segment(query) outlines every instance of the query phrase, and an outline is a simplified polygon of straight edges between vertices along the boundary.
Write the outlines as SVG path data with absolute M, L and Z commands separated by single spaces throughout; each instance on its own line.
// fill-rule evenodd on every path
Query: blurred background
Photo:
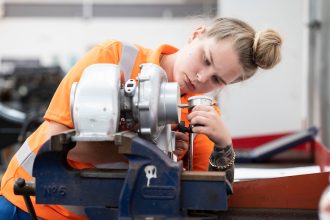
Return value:
M 328 89 L 329 77 L 329 25 L 330 19 L 326 12 L 330 5 L 326 0 L 170 0 L 163 1 L 155 0 L 0 0 L 0 106 L 2 121 L 0 127 L 1 149 L 23 139 L 27 132 L 37 126 L 53 92 L 61 79 L 78 59 L 96 44 L 111 39 L 118 39 L 143 45 L 152 49 L 165 42 L 180 48 L 186 43 L 189 35 L 195 28 L 208 22 L 216 16 L 227 16 L 240 18 L 251 24 L 257 30 L 271 28 L 282 34 L 284 40 L 282 62 L 272 70 L 259 72 L 253 79 L 225 88 L 218 96 L 224 119 L 228 125 L 234 138 L 241 137 L 293 132 L 312 126 L 320 127 L 319 139 L 326 146 L 330 146 L 329 93 Z

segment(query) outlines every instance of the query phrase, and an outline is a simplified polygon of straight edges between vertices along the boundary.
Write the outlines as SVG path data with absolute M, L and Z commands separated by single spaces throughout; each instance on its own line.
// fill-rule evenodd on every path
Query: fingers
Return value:
M 172 152 L 178 156 L 182 156 L 185 153 L 188 148 L 188 143 L 189 139 L 188 135 L 181 132 L 175 132 L 176 138 L 175 150 L 176 151 Z
M 176 131 L 178 128 L 178 124 L 171 124 L 171 129 L 172 131 Z
M 185 142 L 181 140 L 180 141 L 176 141 L 176 150 L 180 149 L 183 150 L 187 150 L 188 149 L 188 145 L 187 142 Z
M 189 121 L 190 119 L 190 124 L 194 125 L 211 126 L 213 125 L 211 124 L 216 124 L 220 120 L 220 116 L 214 111 L 195 111 L 191 113 L 187 117 Z
M 201 106 L 196 106 L 192 111 L 187 117 L 187 118 L 189 121 L 193 119 L 193 118 L 197 116 L 210 117 L 219 117 L 219 115 L 214 109 L 212 106 L 205 106 L 199 105 Z
M 173 151 L 174 154 L 178 156 L 182 156 L 184 153 L 185 152 L 181 149 L 175 149 L 177 150 Z
M 185 141 L 181 140 L 177 140 L 176 143 L 175 149 L 173 153 L 178 156 L 182 156 L 186 151 L 188 149 L 188 145 Z
M 205 106 L 199 105 L 192 109 L 192 111 L 187 117 L 187 118 L 190 122 L 191 125 L 195 125 L 192 129 L 193 132 L 199 134 L 204 134 L 208 136 L 208 138 L 216 144 L 220 146 L 224 145 L 225 146 L 230 143 L 231 143 L 231 136 L 227 128 L 226 127 L 217 111 L 212 107 L 214 106 Z
M 184 141 L 188 141 L 189 139 L 188 135 L 184 133 L 180 132 L 175 132 L 176 140 L 179 141 L 179 140 Z
M 205 126 L 211 124 L 209 123 L 213 123 L 218 119 L 204 112 L 200 112 L 202 113 L 197 114 L 190 119 L 190 124 L 196 126 L 194 125 L 198 125 Z
M 195 106 L 192 110 L 192 112 L 197 111 L 214 111 L 214 107 L 213 106 L 203 105 L 199 105 Z
M 210 128 L 205 126 L 194 126 L 192 130 L 195 134 L 196 133 L 205 134 L 209 136 L 211 132 L 210 133 Z

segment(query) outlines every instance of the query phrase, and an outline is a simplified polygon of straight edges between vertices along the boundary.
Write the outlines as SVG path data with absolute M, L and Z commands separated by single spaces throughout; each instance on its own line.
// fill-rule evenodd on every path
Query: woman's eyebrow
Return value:
M 211 49 L 209 47 L 208 53 L 209 53 L 211 65 L 214 66 L 214 69 L 215 67 L 212 55 Z M 219 79 L 223 84 L 227 85 L 228 83 L 220 76 L 216 74 Z

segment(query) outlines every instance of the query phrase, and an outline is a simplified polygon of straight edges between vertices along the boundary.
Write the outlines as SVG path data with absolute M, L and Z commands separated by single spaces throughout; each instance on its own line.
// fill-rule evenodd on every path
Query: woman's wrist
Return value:
M 225 151 L 229 149 L 231 146 L 232 148 L 232 144 L 230 143 L 226 144 L 223 144 L 219 145 L 215 144 L 214 146 L 214 150 L 225 150 Z
M 214 142 L 214 147 L 221 149 L 224 149 L 230 145 L 232 146 L 232 141 L 231 139 L 229 140 L 218 142 Z

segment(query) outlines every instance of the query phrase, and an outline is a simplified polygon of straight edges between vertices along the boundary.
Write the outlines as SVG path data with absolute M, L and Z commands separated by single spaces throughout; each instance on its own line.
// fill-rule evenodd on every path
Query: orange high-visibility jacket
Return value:
M 70 128 L 73 128 L 73 124 L 70 111 L 70 90 L 73 83 L 79 81 L 84 69 L 91 64 L 100 63 L 107 63 L 118 64 L 122 68 L 124 73 L 131 75 L 130 78 L 136 79 L 140 69 L 139 66 L 144 63 L 153 63 L 159 65 L 160 55 L 176 53 L 177 49 L 168 45 L 161 45 L 157 50 L 152 50 L 136 45 L 129 44 L 118 41 L 111 41 L 98 45 L 89 51 L 69 72 L 63 79 L 54 95 L 47 111 L 44 117 L 45 121 L 40 126 L 24 143 L 12 159 L 3 177 L 1 184 L 1 194 L 5 197 L 12 203 L 21 209 L 28 212 L 22 197 L 14 195 L 13 188 L 14 183 L 17 178 L 21 177 L 27 180 L 32 180 L 32 169 L 35 157 L 41 146 L 46 142 L 48 138 L 47 134 L 48 130 L 49 121 L 53 121 L 65 125 Z M 31 197 L 38 216 L 43 219 L 58 220 L 76 220 L 87 219 L 82 207 L 76 206 L 52 205 L 35 204 L 35 197 Z M 213 148 L 213 143 L 204 135 L 197 135 L 194 142 L 194 160 L 193 170 L 207 170 L 209 156 Z M 71 161 L 71 165 L 77 169 L 89 166 L 83 164 L 78 161 Z M 181 119 L 187 122 L 186 117 L 188 113 L 188 109 L 183 109 Z M 181 102 L 186 104 L 189 97 L 186 95 L 181 97 Z

